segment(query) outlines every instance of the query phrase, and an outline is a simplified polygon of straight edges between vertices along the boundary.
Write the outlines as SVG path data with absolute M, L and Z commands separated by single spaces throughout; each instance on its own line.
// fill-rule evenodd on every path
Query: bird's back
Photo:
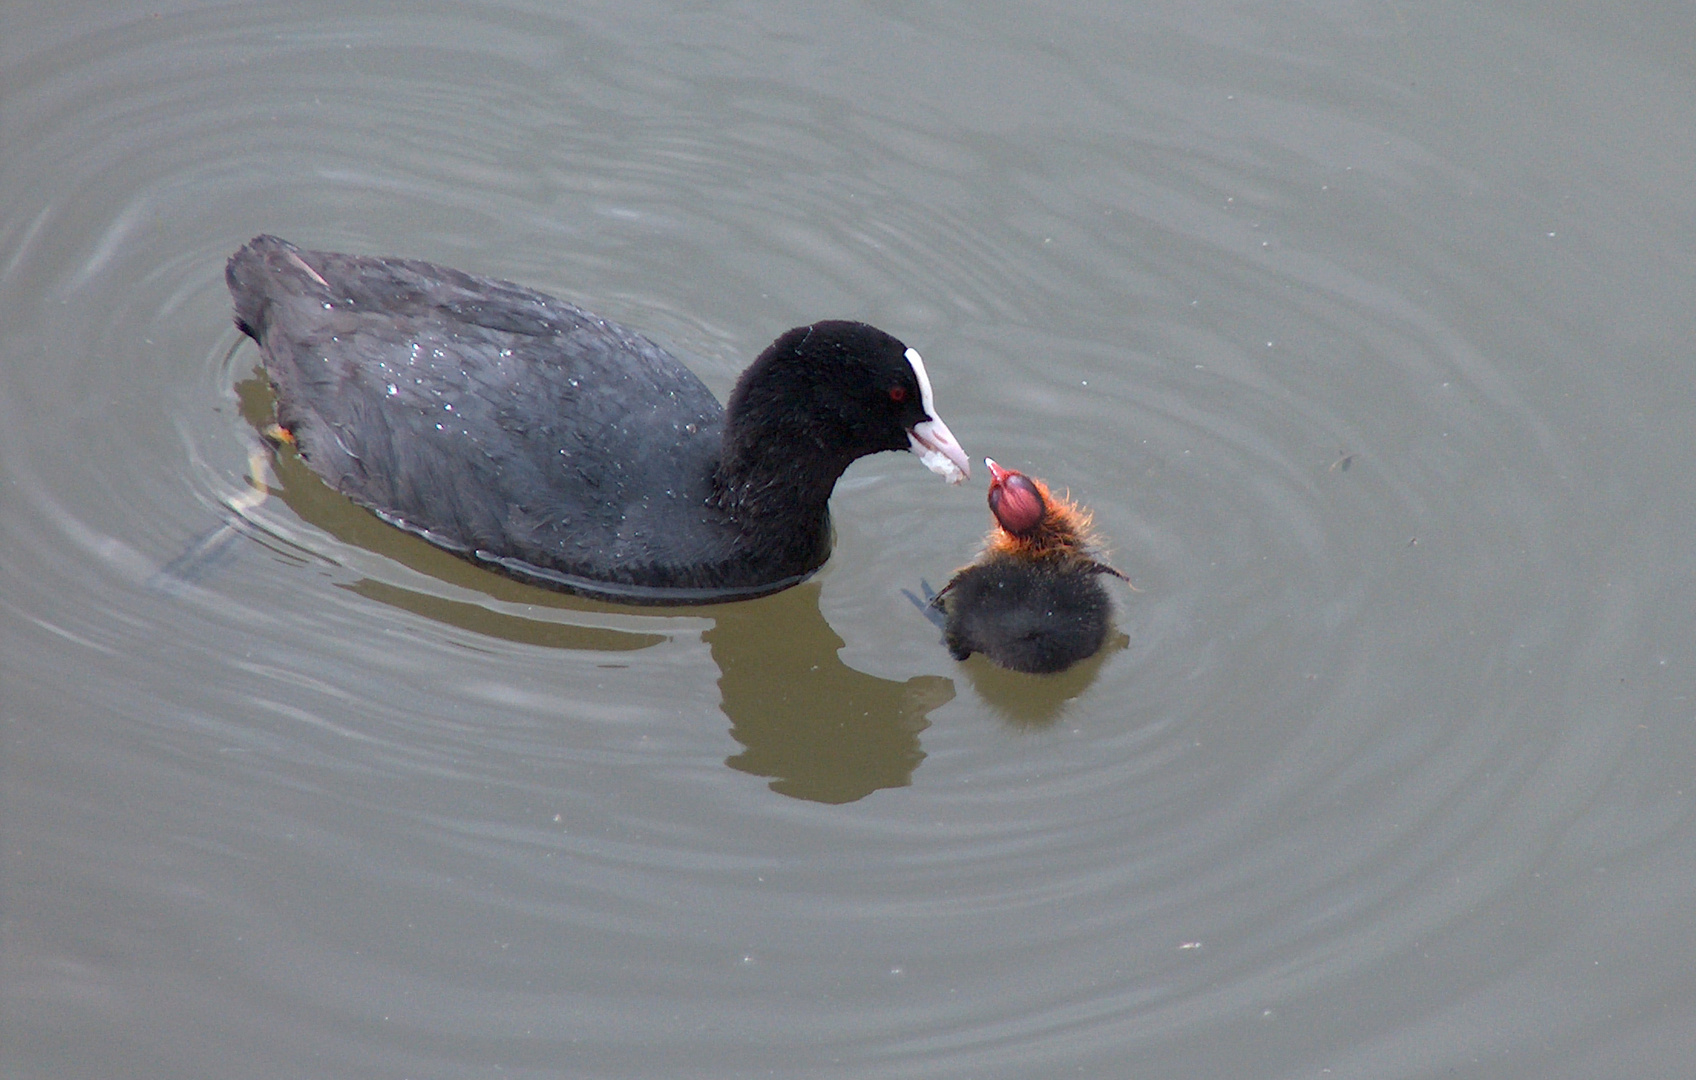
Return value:
M 530 289 L 417 261 L 304 252 L 274 237 L 260 237 L 233 255 L 226 271 L 240 326 L 260 343 L 266 371 L 277 388 L 278 416 L 313 469 L 339 490 L 393 522 L 451 549 L 493 560 L 522 576 L 528 567 L 582 592 L 619 592 L 594 585 L 687 589 L 736 584 L 739 540 L 735 526 L 712 505 L 712 474 L 721 452 L 723 409 L 701 381 L 657 345 L 627 329 Z

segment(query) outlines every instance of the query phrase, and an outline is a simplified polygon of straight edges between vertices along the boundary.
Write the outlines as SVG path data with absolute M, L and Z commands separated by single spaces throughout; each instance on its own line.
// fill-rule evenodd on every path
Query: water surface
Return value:
M 1696 1053 L 1696 727 L 1693 722 L 1696 252 L 1696 21 L 1679 11 L 1244 3 L 1009 5 L 372 4 L 54 5 L 8 14 L 0 51 L 0 861 L 0 1062 L 7 1076 L 1684 1077 Z M 856 463 L 836 493 L 837 552 L 812 583 L 760 601 L 662 612 L 588 603 L 506 581 L 383 526 L 256 438 L 268 405 L 254 350 L 230 325 L 222 260 L 261 230 L 310 246 L 430 259 L 551 291 L 666 342 L 718 393 L 782 329 L 827 316 L 870 320 L 924 352 L 942 413 L 969 451 L 1033 472 L 1087 502 L 1138 591 L 1119 591 L 1119 637 L 1100 659 L 1055 680 L 954 663 L 908 596 L 967 560 L 988 521 L 981 482 L 949 489 L 901 453 Z

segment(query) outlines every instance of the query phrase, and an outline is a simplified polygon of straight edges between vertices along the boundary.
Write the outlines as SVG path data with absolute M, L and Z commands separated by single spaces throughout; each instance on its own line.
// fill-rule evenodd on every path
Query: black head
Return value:
M 791 330 L 778 338 L 741 377 L 727 405 L 725 463 L 734 469 L 784 473 L 811 472 L 831 485 L 849 463 L 861 456 L 887 450 L 914 450 L 929 468 L 956 483 L 970 470 L 963 451 L 935 412 L 928 377 L 918 353 L 890 335 L 861 322 L 827 321 Z

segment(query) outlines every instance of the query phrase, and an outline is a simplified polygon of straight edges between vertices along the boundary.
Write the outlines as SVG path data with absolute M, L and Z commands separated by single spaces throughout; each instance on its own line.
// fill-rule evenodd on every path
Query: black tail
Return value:
M 271 235 L 259 235 L 232 255 L 226 265 L 226 281 L 235 304 L 234 321 L 242 332 L 258 341 L 265 329 L 271 298 L 280 286 L 280 278 L 301 278 L 301 269 L 316 277 L 300 256 L 298 247 Z

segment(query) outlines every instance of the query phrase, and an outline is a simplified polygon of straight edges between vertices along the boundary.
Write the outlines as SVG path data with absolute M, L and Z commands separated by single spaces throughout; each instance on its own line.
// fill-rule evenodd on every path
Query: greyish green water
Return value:
M 10 8 L 0 41 L 0 1070 L 8 1079 L 101 1077 L 1550 1078 L 1687 1078 L 1696 1055 L 1696 555 L 1696 131 L 1696 19 L 1685 6 L 1157 3 L 981 4 L 108 3 L 73 0 Z M 584 604 L 498 579 L 399 535 L 332 495 L 286 455 L 261 467 L 276 492 L 180 583 L 159 570 L 232 518 L 266 401 L 220 280 L 224 257 L 261 230 L 326 248 L 424 258 L 548 289 L 666 341 L 719 393 L 778 331 L 825 316 L 871 320 L 925 353 L 943 414 L 968 449 L 1045 477 L 1089 504 L 1139 591 L 1118 593 L 1120 639 L 1096 664 L 1047 682 L 954 663 L 906 594 L 964 562 L 987 524 L 982 481 L 950 489 L 902 454 L 857 463 L 836 494 L 837 553 L 812 584 L 757 603 L 655 613 Z

